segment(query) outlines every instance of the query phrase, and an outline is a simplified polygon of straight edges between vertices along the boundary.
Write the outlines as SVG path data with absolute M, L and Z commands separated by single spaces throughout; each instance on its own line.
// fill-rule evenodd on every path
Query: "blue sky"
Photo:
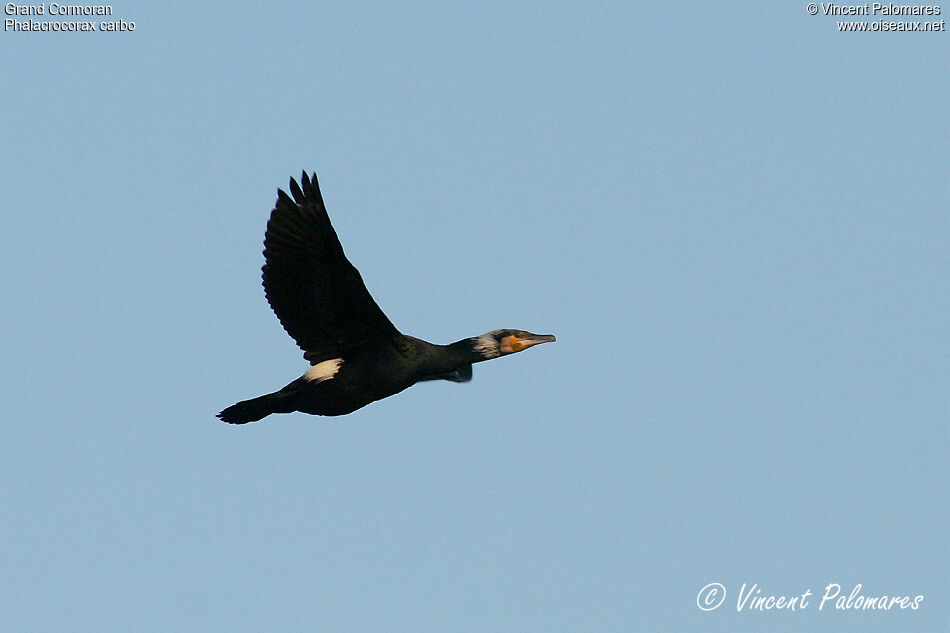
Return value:
M 127 33 L 1 33 L 0 152 L 3 374 L 0 627 L 4 631 L 771 631 L 934 631 L 948 620 L 947 475 L 950 287 L 947 108 L 950 86 L 947 33 L 838 33 L 834 17 L 809 16 L 803 3 L 605 3 L 274 3 L 261 10 L 211 3 L 113 4 L 114 16 L 137 25 Z M 559 342 L 478 366 L 471 384 L 427 383 L 339 419 L 290 414 L 235 428 L 213 418 L 223 406 L 282 387 L 308 366 L 266 305 L 260 285 L 262 233 L 277 190 L 303 169 L 316 171 L 341 241 L 382 308 L 402 331 L 441 344 L 504 326 L 557 334 Z M 867 612 L 816 608 L 830 583 L 876 595 L 924 595 L 918 610 Z M 743 582 L 775 595 L 815 594 L 810 607 L 794 612 L 737 612 L 736 599 Z M 700 611 L 696 594 L 713 581 L 727 590 L 721 609 Z

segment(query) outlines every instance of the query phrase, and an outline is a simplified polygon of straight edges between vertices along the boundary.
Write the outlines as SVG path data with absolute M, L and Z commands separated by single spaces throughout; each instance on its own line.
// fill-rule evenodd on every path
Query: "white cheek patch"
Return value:
M 338 373 L 339 369 L 343 362 L 342 357 L 321 362 L 311 367 L 304 373 L 303 378 L 308 381 L 313 382 L 320 382 L 331 379 Z
M 499 356 L 498 344 L 495 338 L 495 331 L 493 331 L 482 335 L 476 338 L 474 344 L 474 349 L 484 357 L 487 358 L 493 358 Z

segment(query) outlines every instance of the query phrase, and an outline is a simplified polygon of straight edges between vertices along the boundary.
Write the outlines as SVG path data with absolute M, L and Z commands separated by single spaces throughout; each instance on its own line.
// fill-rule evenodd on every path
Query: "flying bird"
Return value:
M 301 412 L 327 416 L 346 415 L 372 402 L 399 393 L 417 382 L 431 380 L 466 382 L 472 379 L 472 364 L 517 352 L 542 343 L 555 341 L 554 335 L 537 335 L 522 330 L 500 329 L 443 346 L 400 333 L 370 295 L 357 269 L 348 260 L 328 216 L 316 177 L 303 172 L 299 184 L 292 178 L 289 183 L 290 195 L 281 189 L 266 227 L 262 276 L 266 298 L 287 333 L 296 341 L 311 365 L 304 374 L 276 392 L 239 402 L 216 414 L 226 423 L 239 424 L 257 421 L 273 413 Z

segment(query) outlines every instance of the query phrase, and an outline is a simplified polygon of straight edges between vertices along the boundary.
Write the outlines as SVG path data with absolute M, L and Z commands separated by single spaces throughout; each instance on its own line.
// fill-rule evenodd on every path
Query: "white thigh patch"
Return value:
M 332 378 L 338 373 L 339 369 L 343 362 L 342 357 L 321 362 L 309 368 L 303 376 L 307 381 L 316 382 L 321 382 Z

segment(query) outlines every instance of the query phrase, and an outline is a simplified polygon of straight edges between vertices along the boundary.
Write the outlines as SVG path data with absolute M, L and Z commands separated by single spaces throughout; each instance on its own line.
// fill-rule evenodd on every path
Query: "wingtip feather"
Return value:
M 295 204 L 293 200 L 284 190 L 278 188 L 278 205 L 284 204 L 293 206 Z M 290 182 L 293 183 L 293 181 Z
M 305 198 L 303 193 L 300 187 L 296 181 L 292 177 L 290 180 L 290 190 L 296 203 L 301 205 L 305 203 Z

